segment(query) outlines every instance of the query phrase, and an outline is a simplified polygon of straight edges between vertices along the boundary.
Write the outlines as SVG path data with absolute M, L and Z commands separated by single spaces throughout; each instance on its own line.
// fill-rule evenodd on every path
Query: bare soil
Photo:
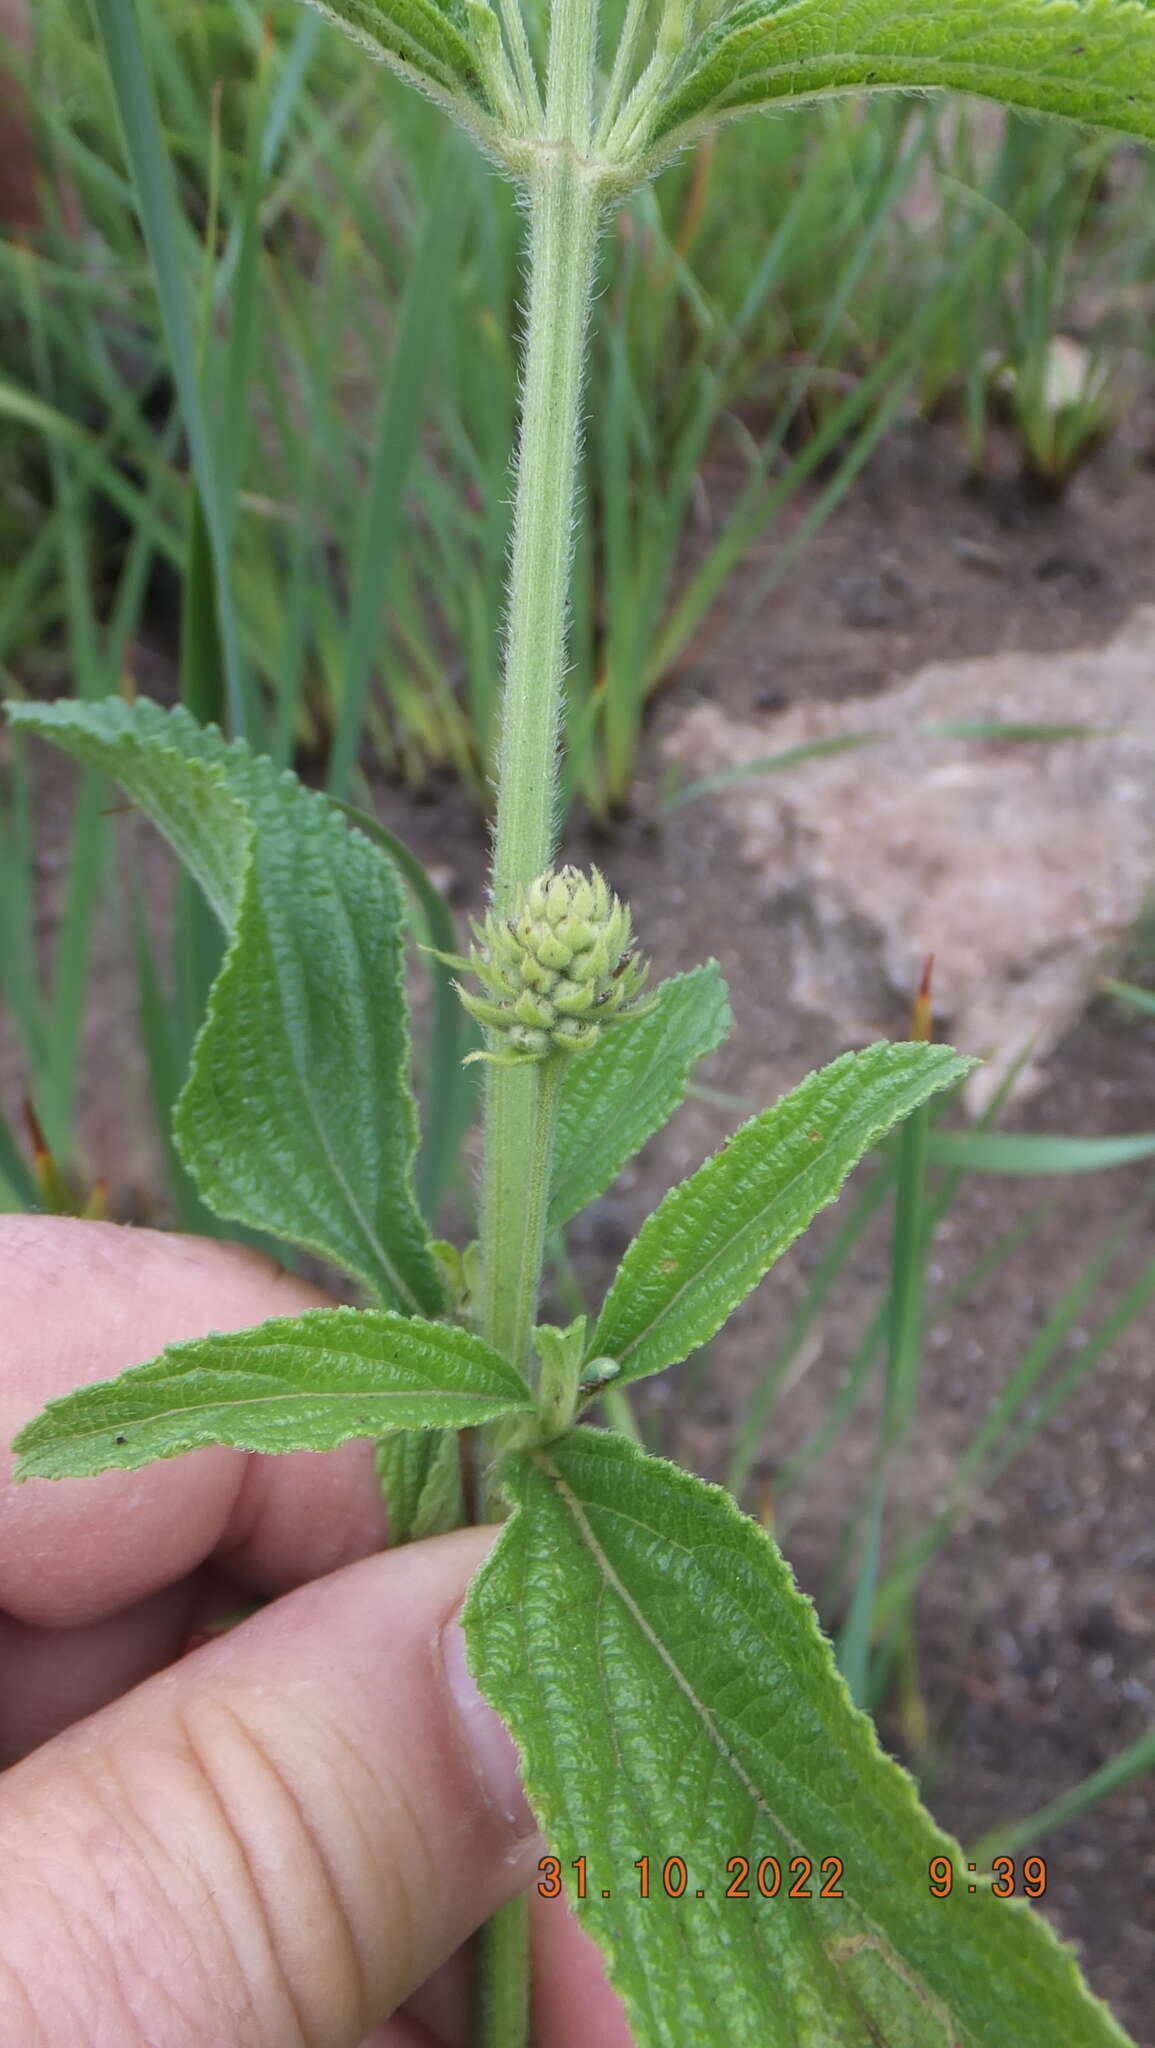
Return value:
M 724 645 L 706 632 L 651 719 L 632 812 L 608 835 L 573 822 L 569 855 L 598 862 L 633 905 L 637 927 L 661 975 L 715 955 L 731 984 L 736 1030 L 702 1079 L 759 1106 L 844 1047 L 783 1005 L 773 925 L 755 905 L 720 798 L 662 817 L 659 739 L 681 707 L 703 692 L 744 716 L 766 713 L 801 695 L 872 697 L 932 658 L 1105 643 L 1138 601 L 1155 599 L 1155 442 L 1141 420 L 1096 456 L 1057 504 L 1022 486 L 1007 456 L 980 488 L 965 478 L 957 433 L 949 423 L 900 430 L 782 585 Z M 924 1581 L 918 1600 L 920 1678 L 929 1729 L 913 1754 L 911 1712 L 884 1715 L 885 1738 L 920 1769 L 933 1811 L 965 1841 L 1060 1795 L 1155 1721 L 1154 1331 L 1146 1313 L 1115 1342 L 1078 1393 L 959 1530 Z M 933 1511 L 958 1453 L 1086 1255 L 1144 1195 L 1149 1176 L 1140 1168 L 1046 1183 L 973 1179 L 943 1232 L 935 1257 L 921 1414 L 899 1508 L 905 1518 Z M 1079 1951 L 1092 1983 L 1144 2048 L 1155 2048 L 1155 1782 L 1136 1784 L 1040 1844 L 1050 1873 L 1044 1909 Z M 885 1229 L 867 1239 L 776 1415 L 756 1469 L 749 1504 L 779 1512 L 783 1542 L 805 1589 L 822 1593 L 849 1501 L 867 1474 L 878 1404 L 872 1395 L 799 1496 L 775 1499 L 774 1475 L 827 1409 L 886 1278 Z M 641 1389 L 644 1425 L 654 1443 L 710 1477 L 721 1477 L 732 1436 L 833 1226 L 829 1215 L 780 1266 L 701 1360 Z M 166 1220 L 132 1020 L 132 973 L 124 915 L 110 915 L 101 938 L 81 1085 L 89 1164 L 111 1178 L 110 1213 L 128 1220 Z M 1155 1131 L 1155 1022 L 1130 1022 L 1105 1003 L 1095 1005 L 1050 1062 L 1048 1089 L 1021 1114 L 1024 1128 L 1090 1134 Z M 576 1265 L 594 1300 L 632 1232 L 670 1182 L 695 1166 L 737 1120 L 735 1111 L 695 1099 L 572 1233 Z M 438 869 L 462 910 L 480 903 L 485 833 L 449 785 L 417 804 L 395 788 L 378 791 L 379 813 Z M 1041 1201 L 1046 1209 L 1035 1235 L 970 1300 L 948 1312 L 944 1298 L 979 1257 Z M 45 762 L 41 821 L 47 925 L 69 778 Z M 1114 1298 L 1155 1250 L 1144 1219 L 1110 1284 Z M 0 1083 L 10 1112 L 19 1075 L 11 1050 L 0 1057 Z M 150 853 L 147 868 L 159 906 L 165 896 L 165 856 Z M 748 589 L 772 557 L 773 537 L 745 572 Z M 137 862 L 147 844 L 136 820 L 126 821 Z M 828 1627 L 839 1623 L 837 1597 L 822 1610 Z

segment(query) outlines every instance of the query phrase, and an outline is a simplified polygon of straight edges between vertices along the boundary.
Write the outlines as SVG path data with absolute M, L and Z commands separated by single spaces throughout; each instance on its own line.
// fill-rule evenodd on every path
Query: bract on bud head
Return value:
M 482 1024 L 502 1035 L 502 1048 L 469 1056 L 508 1065 L 543 1060 L 555 1052 L 571 1053 L 591 1049 L 605 1026 L 651 1009 L 655 998 L 637 1000 L 649 966 L 633 952 L 630 912 L 596 869 L 586 875 L 573 866 L 544 873 L 523 891 L 506 919 L 490 913 L 482 923 L 470 920 L 475 943 L 467 962 L 456 962 L 478 977 L 484 992 L 475 995 L 457 985 L 464 1007 Z

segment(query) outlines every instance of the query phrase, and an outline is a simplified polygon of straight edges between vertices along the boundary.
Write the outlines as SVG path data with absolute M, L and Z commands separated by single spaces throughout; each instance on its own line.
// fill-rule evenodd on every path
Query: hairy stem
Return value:
M 561 730 L 583 366 L 604 189 L 591 157 L 592 107 L 597 35 L 597 0 L 553 0 L 544 120 L 525 182 L 529 216 L 529 290 L 498 765 L 492 900 L 497 915 L 507 914 L 517 892 L 550 866 L 555 844 L 557 761 Z M 481 1324 L 487 1340 L 523 1368 L 536 1318 L 550 1184 L 559 1073 L 557 1055 L 539 1064 L 488 1068 L 481 1209 Z M 529 2024 L 528 1908 L 521 1898 L 483 1927 L 479 1940 L 475 2048 L 526 2048 Z
M 529 2040 L 530 1959 L 528 1902 L 524 1895 L 513 1898 L 486 1922 L 479 1934 L 478 1979 L 475 2038 L 478 2048 L 522 2048 Z
M 554 140 L 544 146 L 530 179 L 530 285 L 522 418 L 511 572 L 492 892 L 495 910 L 504 913 L 519 890 L 549 866 L 554 850 L 556 761 L 560 735 L 583 358 L 601 202 L 596 178 L 574 144 L 572 109 L 563 95 L 560 108 L 551 107 Z M 542 1067 L 489 1068 L 481 1213 L 483 1328 L 488 1341 L 519 1365 L 524 1363 L 538 1292 L 552 1139 L 552 1113 L 544 1114 L 548 1086 Z M 551 97 L 560 74 L 575 93 L 573 67 L 567 72 L 559 63 L 550 73 Z
M 483 1263 L 486 1340 L 524 1371 L 526 1365 L 530 1334 L 536 1315 L 549 1198 L 560 1062 L 566 1055 L 557 1053 L 542 1063 L 509 1070 L 492 1070 L 486 1127 L 485 1224 L 500 1225 L 492 1237 L 483 1229 L 483 1258 L 494 1263 Z
M 602 209 L 597 184 L 563 140 L 544 147 L 530 181 L 529 305 L 503 687 L 493 878 L 494 908 L 503 913 L 518 886 L 530 883 L 550 862 L 555 837 L 557 756 L 560 736 L 575 497 L 579 403 L 597 231 Z

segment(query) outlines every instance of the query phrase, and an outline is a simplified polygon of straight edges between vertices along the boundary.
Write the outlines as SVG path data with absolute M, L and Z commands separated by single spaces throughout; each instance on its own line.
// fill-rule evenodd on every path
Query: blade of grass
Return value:
M 805 762 L 880 743 L 899 736 L 885 731 L 866 731 L 810 742 L 728 767 L 672 791 L 662 802 L 662 809 L 667 812 L 749 780 L 790 769 Z M 905 737 L 927 736 L 1014 743 L 1109 737 L 1106 727 L 1029 725 L 995 721 L 945 721 L 913 726 Z
M 34 1175 L 5 1116 L 0 1111 L 0 1178 L 7 1186 L 1 1198 L 6 1209 L 33 1211 L 41 1207 L 41 1194 Z
M 1145 1015 L 1155 1015 L 1155 992 L 1124 982 L 1106 979 L 1100 985 L 1103 990 L 1112 995 L 1123 1004 Z
M 990 1488 L 1093 1368 L 1107 1346 L 1145 1305 L 1155 1278 L 1155 1263 L 1096 1327 L 1067 1370 L 1056 1379 L 1044 1400 L 1027 1413 L 1036 1389 L 1149 1208 L 1146 1201 L 1110 1231 L 1063 1294 L 999 1392 L 952 1473 L 948 1501 L 924 1532 L 895 1561 L 878 1593 L 875 1622 L 884 1626 L 916 1589 L 929 1564 L 949 1538 L 968 1499 Z M 1016 1418 L 1027 1417 L 1016 1429 Z
M 179 1228 L 192 1234 L 217 1235 L 220 1225 L 205 1206 L 177 1152 L 172 1136 L 172 1112 L 187 1072 L 189 1046 L 179 1028 L 174 1006 L 165 998 L 139 885 L 133 889 L 132 906 L 139 1020 L 148 1073 L 149 1093 L 166 1166 L 169 1193 Z
M 41 1057 L 34 1069 L 31 1085 L 50 1151 L 66 1173 L 74 1148 L 73 1109 L 77 1078 L 77 1054 L 84 1017 L 92 927 L 101 885 L 105 833 L 100 809 L 107 803 L 107 783 L 98 773 L 83 772 L 68 849 L 63 905 L 56 931 L 51 987 L 42 1009 Z M 105 694 L 106 680 L 88 575 L 85 539 L 86 495 L 78 485 L 62 445 L 50 439 L 47 451 L 54 500 L 59 509 L 60 564 L 69 664 L 79 696 L 91 698 Z M 41 388 L 54 396 L 55 366 L 44 326 L 35 272 L 25 263 L 17 270 L 31 349 Z M 31 891 L 17 915 L 32 918 Z M 27 964 L 34 958 L 31 938 L 21 950 Z M 31 864 L 25 864 L 26 878 L 31 881 Z
M 990 1462 L 987 1484 L 993 1485 L 1022 1453 L 1034 1436 L 1049 1423 L 1075 1391 L 1081 1386 L 1105 1352 L 1115 1343 L 1125 1330 L 1155 1299 L 1155 1262 L 1154 1258 L 1102 1320 L 1085 1345 L 1080 1345 L 1070 1363 L 1045 1390 L 1037 1408 L 1004 1443 Z
M 969 1856 L 980 1870 L 990 1869 L 994 1856 L 1015 1855 L 1022 1849 L 1033 1846 L 1047 1835 L 1079 1819 L 1121 1789 L 1155 1769 L 1155 1728 L 1150 1729 L 1065 1793 L 1036 1810 L 1033 1814 L 1003 1823 L 989 1830 L 969 1849 Z
M 891 1188 L 894 1174 L 888 1165 L 882 1165 L 859 1194 L 842 1225 L 822 1257 L 783 1342 L 757 1388 L 741 1424 L 728 1464 L 725 1485 L 741 1501 L 762 1441 L 771 1422 L 776 1402 L 792 1365 L 820 1315 L 834 1285 Z
M 869 1386 L 871 1365 L 886 1332 L 889 1296 L 884 1293 L 851 1359 L 841 1387 L 822 1422 L 782 1467 L 776 1479 L 779 1501 L 795 1487 L 801 1478 L 826 1456 Z M 935 1234 L 955 1203 L 965 1178 L 962 1169 L 951 1169 L 943 1175 L 931 1199 L 928 1218 L 928 1243 L 933 1242 Z M 980 1121 L 979 1129 L 988 1129 L 996 1122 L 1010 1096 L 1017 1074 L 1029 1054 L 1026 1050 L 1008 1067 Z M 938 1124 L 950 1106 L 949 1096 L 932 1108 L 926 1145 L 928 1161 L 933 1149 Z M 849 1554 L 856 1524 L 853 1515 L 848 1520 L 840 1551 Z M 785 1532 L 791 1519 L 789 1513 L 779 1515 L 779 1526 Z M 893 1140 L 883 1153 L 893 1158 Z M 824 1608 L 834 1604 L 833 1596 L 823 1601 Z
M 287 450 L 287 486 L 298 513 L 290 541 L 286 589 L 280 599 L 282 630 L 276 665 L 276 709 L 270 751 L 281 766 L 291 766 L 300 727 L 309 656 L 324 588 L 330 584 L 330 571 L 324 555 L 323 482 L 328 453 L 339 436 L 335 408 L 342 322 L 349 314 L 355 232 L 347 219 L 338 219 L 325 249 L 321 279 L 319 316 L 305 323 L 301 348 L 296 351 L 306 426 L 304 434 L 295 435 L 288 417 L 282 430 L 282 444 Z M 292 315 L 285 306 L 280 323 L 284 332 Z M 271 564 L 269 581 L 275 584 L 276 566 Z
M 383 606 L 438 340 L 452 296 L 468 204 L 469 182 L 461 166 L 466 143 L 450 128 L 443 140 L 424 234 L 412 268 L 398 320 L 392 358 L 379 409 L 373 459 L 365 496 L 365 513 L 352 571 L 352 592 L 342 688 L 328 772 L 329 793 L 344 799 L 355 767 L 376 656 L 379 652 Z
M 303 14 L 297 26 L 288 52 L 280 55 L 278 83 L 271 97 L 260 140 L 259 170 L 260 230 L 265 231 L 285 198 L 275 185 L 269 190 L 280 148 L 301 105 L 308 73 L 324 26 L 318 13 Z M 215 290 L 219 304 L 231 290 L 235 267 L 243 260 L 243 243 L 248 229 L 244 216 L 231 221 L 222 258 L 217 269 Z M 302 168 L 293 160 L 290 164 L 290 174 Z
M 247 95 L 245 149 L 239 205 L 232 218 L 231 235 L 238 254 L 229 279 L 227 338 L 214 381 L 214 439 L 226 537 L 232 542 L 253 422 L 257 353 L 261 333 L 263 300 L 260 288 L 261 202 L 264 183 L 272 160 L 267 144 L 272 117 L 273 59 L 268 23 L 261 31 L 255 77 Z M 206 313 L 218 301 L 215 233 L 206 246 Z M 210 329 L 206 318 L 204 340 Z
M 838 1639 L 838 1659 L 852 1697 L 861 1705 L 868 1692 L 873 1622 L 885 1516 L 892 1475 L 910 1439 L 916 1413 L 922 1359 L 926 1271 L 931 1232 L 926 1195 L 927 1112 L 921 1108 L 908 1117 L 898 1136 L 890 1278 L 887 1308 L 887 1362 L 876 1469 L 872 1481 L 859 1569 L 845 1623 Z M 927 1042 L 931 1033 L 930 987 L 932 962 L 928 961 L 915 1007 L 911 1037 Z
M 854 434 L 835 474 L 772 563 L 728 613 L 725 627 L 711 639 L 715 654 L 723 650 L 734 632 L 764 603 L 805 544 L 835 508 L 900 409 L 916 370 L 919 350 L 942 323 L 950 318 L 970 279 L 965 264 L 939 294 L 915 309 L 910 322 L 825 419 L 780 479 L 770 486 L 764 481 L 770 462 L 779 452 L 807 388 L 808 371 L 797 379 L 794 392 L 722 538 L 686 585 L 653 652 L 649 677 L 664 673 L 680 657 L 749 546 L 822 463 Z
M 803 744 L 725 768 L 675 789 L 662 801 L 663 812 L 672 812 L 700 799 L 763 776 L 787 771 L 810 760 L 825 758 L 879 743 L 890 735 L 878 732 L 861 732 Z
M 254 729 L 255 720 L 250 685 L 244 669 L 231 593 L 226 518 L 196 368 L 196 354 L 182 250 L 184 239 L 170 161 L 164 146 L 154 94 L 145 62 L 133 0 L 92 0 L 115 97 L 142 227 L 151 260 L 165 336 L 189 444 L 194 478 L 212 556 L 215 612 L 221 640 L 231 732 L 240 737 Z
M 1048 1175 L 1097 1172 L 1155 1156 L 1155 1135 L 1099 1138 L 1080 1138 L 1047 1134 L 1032 1135 L 978 1130 L 971 1132 L 933 1132 L 928 1144 L 929 1162 L 976 1173 L 1032 1177 Z
M 105 457 L 104 449 L 107 438 L 92 436 L 48 404 L 0 379 L 0 416 L 33 427 L 44 434 L 48 443 L 56 440 L 65 444 L 76 464 L 79 479 L 92 482 L 117 506 L 133 529 L 142 524 L 151 531 L 158 549 L 173 566 L 181 565 L 183 547 L 174 525 L 158 521 L 147 497 Z M 11 590 L 5 592 L 1 617 L 7 618 L 13 603 Z M 33 544 L 50 546 L 53 537 L 43 529 Z

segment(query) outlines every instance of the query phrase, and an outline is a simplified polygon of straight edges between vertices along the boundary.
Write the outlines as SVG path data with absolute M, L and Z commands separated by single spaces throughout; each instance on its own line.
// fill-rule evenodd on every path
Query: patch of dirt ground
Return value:
M 966 483 L 955 431 L 943 426 L 897 432 L 782 585 L 744 620 L 730 595 L 720 612 L 730 637 L 708 630 L 654 711 L 631 815 L 608 835 L 573 825 L 568 854 L 597 861 L 632 902 L 639 934 L 662 975 L 717 956 L 731 986 L 736 1029 L 702 1080 L 759 1107 L 844 1048 L 834 1032 L 783 1001 L 779 936 L 744 868 L 724 795 L 663 816 L 661 743 L 687 705 L 705 695 L 746 720 L 806 696 L 871 699 L 933 659 L 1106 644 L 1137 603 L 1155 599 L 1155 480 L 1142 426 L 1102 451 L 1060 504 L 1039 503 L 1006 468 L 977 490 Z M 918 1598 L 919 1673 L 929 1728 L 918 1758 L 934 1813 L 966 1841 L 1061 1794 L 1155 1722 L 1155 1543 L 1151 1475 L 1155 1436 L 1153 1322 L 1147 1309 L 1119 1335 L 1066 1406 L 962 1523 L 927 1575 Z M 1124 1217 L 1139 1212 L 1104 1294 L 1079 1317 L 1074 1348 L 1153 1256 L 1145 1169 L 1139 1167 L 1045 1183 L 973 1178 L 936 1244 L 920 1414 L 896 1512 L 913 1521 L 935 1508 L 958 1453 L 1086 1257 Z M 1092 1982 L 1144 2048 L 1155 2048 L 1155 1794 L 1148 1778 L 1045 1840 L 1048 1915 L 1078 1950 Z M 789 1493 L 775 1487 L 785 1462 L 828 1410 L 885 1282 L 885 1227 L 865 1238 L 776 1413 L 754 1469 L 748 1504 L 771 1507 L 803 1587 L 824 1593 L 848 1502 L 863 1484 L 876 1438 L 877 1390 L 871 1391 L 823 1462 Z M 650 1440 L 712 1478 L 722 1476 L 732 1439 L 846 1202 L 795 1247 L 702 1359 L 640 1389 L 639 1405 Z M 112 1213 L 137 1220 L 163 1219 L 140 1057 L 131 1033 L 132 974 L 123 914 L 107 918 L 85 1044 L 82 1092 L 89 1163 L 112 1178 Z M 1030 1130 L 1105 1135 L 1155 1131 L 1155 1021 L 1132 1021 L 1098 1001 L 1047 1062 L 1045 1088 L 1011 1121 Z M 576 1270 L 595 1301 L 622 1247 L 670 1181 L 692 1169 L 737 1121 L 735 1109 L 695 1098 L 572 1234 Z M 417 805 L 392 788 L 378 791 L 379 814 L 446 876 L 459 909 L 479 907 L 483 833 L 449 787 Z M 974 1294 L 951 1306 L 951 1292 L 984 1254 L 1038 1208 L 1036 1230 Z M 45 764 L 41 847 L 50 868 L 66 805 L 67 775 Z M 884 1735 L 909 1757 L 912 1716 L 887 1712 Z M 754 588 L 777 544 L 772 536 L 749 564 L 736 596 Z M 9 1111 L 17 1077 L 10 1048 L 0 1069 Z M 162 903 L 166 862 L 158 852 L 147 863 Z M 906 1036 L 908 1019 L 896 1004 L 891 1033 Z M 823 1607 L 828 1627 L 840 1620 L 837 1596 Z M 139 859 L 147 836 L 126 820 Z

